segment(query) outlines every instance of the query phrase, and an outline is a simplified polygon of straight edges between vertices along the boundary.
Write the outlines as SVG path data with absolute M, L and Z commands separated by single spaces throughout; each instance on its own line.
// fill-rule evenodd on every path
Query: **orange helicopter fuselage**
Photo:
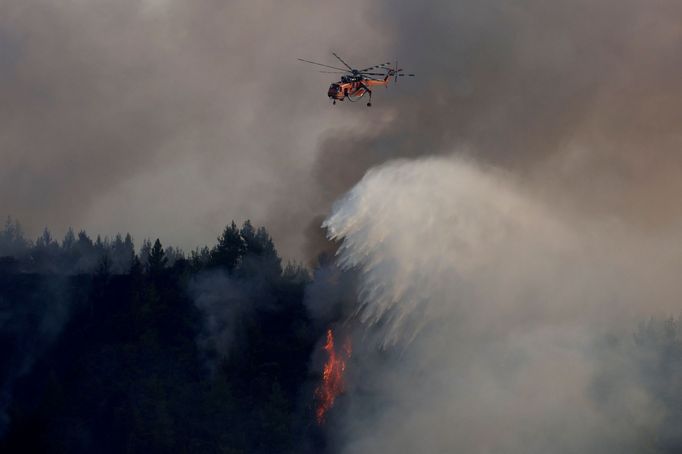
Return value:
M 345 81 L 343 77 L 341 81 L 331 84 L 328 91 L 328 95 L 331 99 L 343 101 L 346 97 L 351 98 L 360 98 L 367 92 L 367 88 L 378 86 L 387 86 L 389 82 L 389 76 L 386 76 L 386 78 L 382 80 L 359 78 L 356 80 Z

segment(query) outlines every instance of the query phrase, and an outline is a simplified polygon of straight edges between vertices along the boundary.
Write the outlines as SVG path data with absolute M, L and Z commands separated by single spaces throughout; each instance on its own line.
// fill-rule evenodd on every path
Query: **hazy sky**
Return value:
M 33 235 L 46 225 L 61 233 L 68 225 L 104 233 L 129 230 L 139 239 L 152 234 L 187 248 L 212 241 L 231 218 L 270 224 L 288 256 L 297 253 L 303 228 L 319 205 L 308 180 L 318 140 L 330 127 L 355 124 L 348 108 L 331 109 L 325 94 L 330 78 L 297 61 L 297 57 L 330 61 L 329 49 L 335 49 L 364 66 L 375 62 L 360 57 L 364 52 L 384 61 L 383 41 L 364 14 L 361 4 L 349 9 L 307 1 L 290 3 L 284 9 L 279 2 L 263 1 L 22 1 L 11 1 L 0 4 L 0 213 L 18 218 Z
M 571 209 L 606 212 L 647 228 L 670 228 L 680 218 L 682 87 L 682 3 L 664 0 L 501 1 L 497 0 L 337 2 L 246 0 L 231 1 L 127 0 L 4 0 L 0 6 L 0 214 L 18 218 L 33 236 L 46 224 L 60 235 L 69 225 L 102 234 L 130 231 L 138 241 L 152 235 L 187 249 L 213 242 L 226 222 L 248 219 L 268 226 L 284 256 L 302 258 L 312 254 L 310 233 L 335 199 L 360 178 L 369 167 L 393 157 L 452 152 L 455 148 L 507 169 L 552 200 Z M 333 63 L 332 49 L 360 67 L 396 58 L 418 77 L 377 93 L 372 109 L 360 104 L 331 106 L 325 92 L 333 77 L 295 60 L 299 57 Z

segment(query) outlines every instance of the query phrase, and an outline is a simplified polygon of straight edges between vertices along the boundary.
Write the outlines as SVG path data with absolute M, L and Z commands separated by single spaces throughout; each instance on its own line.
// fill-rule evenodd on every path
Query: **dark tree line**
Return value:
M 103 239 L 98 235 L 94 241 L 82 230 L 77 234 L 70 228 L 60 242 L 55 239 L 46 227 L 42 233 L 34 242 L 26 239 L 20 224 L 9 217 L 0 233 L 0 271 L 65 275 L 94 273 L 102 265 L 112 274 L 124 274 L 128 273 L 135 257 L 144 266 L 146 266 L 154 245 L 148 240 L 144 240 L 137 255 L 131 234 L 122 235 L 118 234 L 111 238 L 106 237 Z M 171 266 L 178 260 L 186 258 L 182 250 L 169 246 L 163 249 L 167 266 Z M 193 251 L 192 256 L 198 256 L 201 252 Z
M 303 305 L 304 290 L 310 278 L 304 267 L 288 265 L 284 268 L 268 232 L 247 222 L 240 226 L 229 224 L 213 247 L 194 250 L 186 257 L 178 249 L 164 248 L 159 240 L 144 243 L 137 252 L 130 236 L 91 240 L 86 233 L 69 231 L 61 243 L 54 240 L 47 230 L 34 242 L 25 239 L 17 222 L 8 221 L 0 234 L 0 434 L 0 452 L 147 452 L 266 453 L 301 452 L 312 422 L 310 385 L 318 378 L 311 374 L 308 362 L 320 333 L 312 324 Z

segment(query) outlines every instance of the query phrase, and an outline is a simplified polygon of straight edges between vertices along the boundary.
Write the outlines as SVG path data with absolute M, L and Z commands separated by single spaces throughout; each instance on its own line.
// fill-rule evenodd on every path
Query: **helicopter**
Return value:
M 298 60 L 304 62 L 335 70 L 331 71 L 327 70 L 318 72 L 332 74 L 343 74 L 338 82 L 332 83 L 329 88 L 327 94 L 329 98 L 333 100 L 334 106 L 337 100 L 340 101 L 347 99 L 351 102 L 356 102 L 368 94 L 369 98 L 366 106 L 371 107 L 372 91 L 371 87 L 382 86 L 387 87 L 389 83 L 389 79 L 393 77 L 396 84 L 399 77 L 413 77 L 416 75 L 403 73 L 404 69 L 398 69 L 397 60 L 394 67 L 390 67 L 391 62 L 387 62 L 361 69 L 354 69 L 333 51 L 332 55 L 342 63 L 346 68 L 337 67 L 299 58 Z M 383 76 L 382 80 L 371 76 Z M 377 72 L 383 70 L 385 73 Z

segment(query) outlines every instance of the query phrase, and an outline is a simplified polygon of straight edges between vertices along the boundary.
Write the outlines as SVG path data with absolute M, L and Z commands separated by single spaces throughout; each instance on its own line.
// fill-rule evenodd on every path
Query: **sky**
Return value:
M 129 231 L 138 240 L 157 237 L 187 250 L 213 242 L 227 222 L 248 220 L 268 226 L 284 258 L 310 260 L 322 248 L 320 224 L 334 202 L 373 166 L 395 158 L 457 153 L 503 169 L 566 213 L 608 215 L 654 234 L 679 227 L 682 156 L 680 142 L 682 59 L 678 51 L 682 33 L 682 6 L 671 0 L 496 1 L 492 0 L 337 2 L 290 1 L 286 6 L 274 1 L 82 0 L 5 0 L 0 7 L 0 214 L 19 219 L 31 236 L 48 226 L 59 236 L 70 226 L 106 235 Z M 332 77 L 296 60 L 300 57 L 334 65 L 333 50 L 359 68 L 394 59 L 417 77 L 376 93 L 372 108 L 344 103 L 332 107 L 325 94 Z

